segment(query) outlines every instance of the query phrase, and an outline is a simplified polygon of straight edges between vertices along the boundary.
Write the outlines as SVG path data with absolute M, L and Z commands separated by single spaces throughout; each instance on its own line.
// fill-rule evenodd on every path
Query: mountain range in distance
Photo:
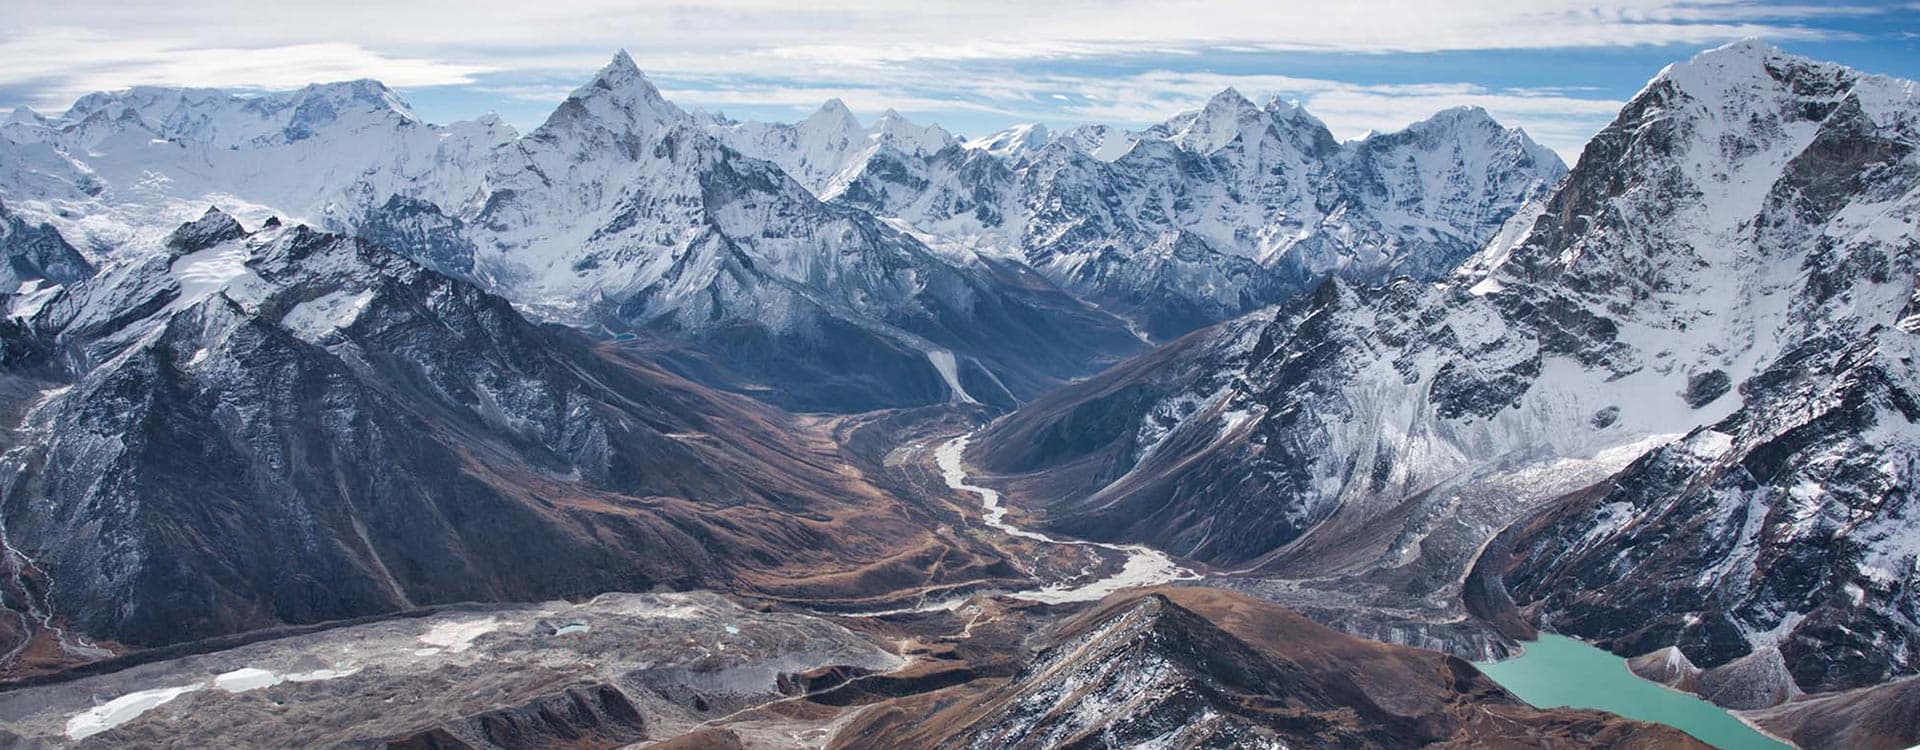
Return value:
M 20 110 L 0 128 L 0 242 L 11 292 L 0 334 L 0 410 L 10 421 L 0 461 L 0 738 L 23 747 L 161 747 L 260 736 L 286 747 L 1675 747 L 1696 741 L 1679 729 L 1593 711 L 1528 706 L 1469 663 L 1515 655 L 1540 631 L 1575 636 L 1800 747 L 1907 747 L 1920 742 L 1914 674 L 1920 667 L 1920 534 L 1909 503 L 1920 445 L 1914 359 L 1920 327 L 1920 107 L 1913 85 L 1747 41 L 1713 49 L 1655 75 L 1572 165 L 1476 108 L 1449 109 L 1399 131 L 1342 142 L 1303 107 L 1226 92 L 1148 129 L 1021 127 L 969 140 L 889 112 L 867 126 L 836 100 L 797 123 L 741 122 L 676 107 L 621 53 L 524 135 L 493 118 L 435 126 L 374 80 L 269 94 L 149 87 L 85 96 L 57 117 Z

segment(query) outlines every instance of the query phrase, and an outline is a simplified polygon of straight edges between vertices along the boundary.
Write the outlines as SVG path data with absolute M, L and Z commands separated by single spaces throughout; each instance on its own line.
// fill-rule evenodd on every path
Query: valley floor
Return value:
M 194 644 L 125 656 L 0 687 L 0 726 L 22 747 L 172 747 L 184 738 L 212 744 L 294 747 L 542 747 L 565 738 L 570 747 L 814 748 L 872 746 L 876 718 L 939 695 L 979 701 L 1027 673 L 1026 661 L 1073 617 L 1163 583 L 1229 587 L 1286 603 L 1346 630 L 1394 621 L 1419 622 L 1420 612 L 1373 613 L 1311 582 L 1255 578 L 1182 563 L 1150 548 L 1057 538 L 1025 527 L 1031 518 L 976 479 L 962 457 L 977 417 L 965 408 L 810 418 L 886 485 L 915 488 L 927 513 L 950 519 L 942 532 L 979 542 L 1022 564 L 1022 579 L 939 579 L 857 600 L 796 601 L 699 593 L 607 594 L 579 603 L 449 605 L 356 624 L 263 635 L 255 642 Z M 1482 645 L 1466 651 L 1507 653 L 1495 629 L 1462 613 L 1423 624 L 1428 630 L 1387 630 L 1384 635 L 1471 631 Z

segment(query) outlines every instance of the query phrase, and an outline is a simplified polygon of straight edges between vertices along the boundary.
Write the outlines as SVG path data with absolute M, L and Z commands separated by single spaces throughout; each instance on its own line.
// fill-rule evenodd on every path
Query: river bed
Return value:
M 1116 544 L 1057 538 L 1015 526 L 1006 520 L 1007 510 L 1001 503 L 1001 495 L 995 489 L 970 484 L 962 456 L 971 438 L 969 434 L 951 439 L 935 450 L 935 458 L 945 484 L 953 490 L 976 495 L 981 500 L 983 524 L 1011 536 L 1052 544 L 1092 547 L 1125 555 L 1125 560 L 1120 571 L 1110 576 L 1080 583 L 1058 582 L 1001 594 L 1010 598 L 1049 603 L 1096 601 L 1123 589 L 1199 578 L 1196 574 L 1175 562 L 1163 552 L 1142 545 Z M 931 605 L 924 608 L 950 608 L 963 599 Z

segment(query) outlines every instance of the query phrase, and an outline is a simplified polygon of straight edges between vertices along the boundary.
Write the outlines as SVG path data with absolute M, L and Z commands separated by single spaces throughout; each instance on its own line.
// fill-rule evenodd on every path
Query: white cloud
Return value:
M 1565 152 L 1616 104 L 1567 91 L 1488 90 L 1457 83 L 1426 91 L 1267 76 L 1133 73 L 1060 79 L 1030 72 L 1124 61 L 1189 59 L 1202 68 L 1213 54 L 1287 51 L 1378 53 L 1682 44 L 1698 46 L 1755 34 L 1778 42 L 1846 36 L 1818 25 L 1823 19 L 1885 10 L 1873 5 L 1785 5 L 1747 0 L 1371 0 L 1356 2 L 1281 0 L 828 0 L 806 4 L 780 0 L 476 0 L 455 4 L 401 0 L 337 0 L 325 3 L 264 3 L 253 0 L 10 0 L 0 48 L 0 102 L 58 109 L 83 92 L 147 83 L 281 89 L 316 80 L 377 77 L 398 88 L 474 84 L 473 92 L 523 103 L 561 97 L 568 81 L 602 64 L 613 49 L 624 47 L 689 102 L 716 107 L 816 102 L 822 94 L 841 96 L 858 108 L 892 105 L 905 110 L 996 113 L 1057 122 L 1076 119 L 1133 122 L 1156 119 L 1225 85 L 1296 95 L 1342 133 L 1397 126 L 1447 104 L 1477 103 Z
M 294 88 L 309 83 L 375 77 L 395 87 L 471 84 L 474 75 L 492 70 L 484 65 L 446 63 L 427 59 L 382 55 L 350 43 L 316 42 L 247 48 L 198 46 L 185 40 L 119 39 L 88 30 L 53 29 L 0 38 L 0 58 L 9 61 L 0 71 L 0 83 L 34 85 L 29 104 L 46 108 L 62 107 L 84 93 L 143 85 L 181 85 L 272 90 Z
M 1058 0 L 1040 5 L 1024 0 L 841 0 L 801 4 L 785 0 L 474 0 L 457 4 L 395 0 L 341 0 L 325 3 L 262 3 L 251 0 L 16 0 L 7 11 L 12 33 L 46 38 L 49 29 L 79 30 L 60 59 L 78 58 L 99 41 L 165 40 L 171 48 L 231 49 L 236 38 L 264 48 L 335 42 L 348 59 L 369 49 L 394 58 L 429 59 L 521 69 L 585 64 L 625 45 L 642 59 L 705 72 L 785 72 L 795 65 L 871 66 L 930 60 L 1005 60 L 1187 52 L 1222 49 L 1387 52 L 1654 44 L 1702 44 L 1750 35 L 1786 40 L 1835 36 L 1835 32 L 1803 25 L 1808 19 L 1871 11 L 1847 6 L 1773 5 L 1740 0 L 1493 0 L 1322 2 L 1275 0 Z M 109 49 L 93 54 L 103 64 L 113 58 Z

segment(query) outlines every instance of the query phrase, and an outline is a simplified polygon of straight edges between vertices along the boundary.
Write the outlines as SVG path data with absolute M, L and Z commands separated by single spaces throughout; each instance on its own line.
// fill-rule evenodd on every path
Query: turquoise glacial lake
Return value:
M 1634 675 L 1620 657 L 1572 638 L 1542 633 L 1538 641 L 1524 644 L 1523 656 L 1498 662 L 1476 663 L 1476 667 L 1521 699 L 1539 708 L 1565 707 L 1599 709 L 1630 718 L 1670 725 L 1722 750 L 1791 750 L 1791 746 L 1765 736 L 1718 706 L 1689 694 L 1678 692 Z

